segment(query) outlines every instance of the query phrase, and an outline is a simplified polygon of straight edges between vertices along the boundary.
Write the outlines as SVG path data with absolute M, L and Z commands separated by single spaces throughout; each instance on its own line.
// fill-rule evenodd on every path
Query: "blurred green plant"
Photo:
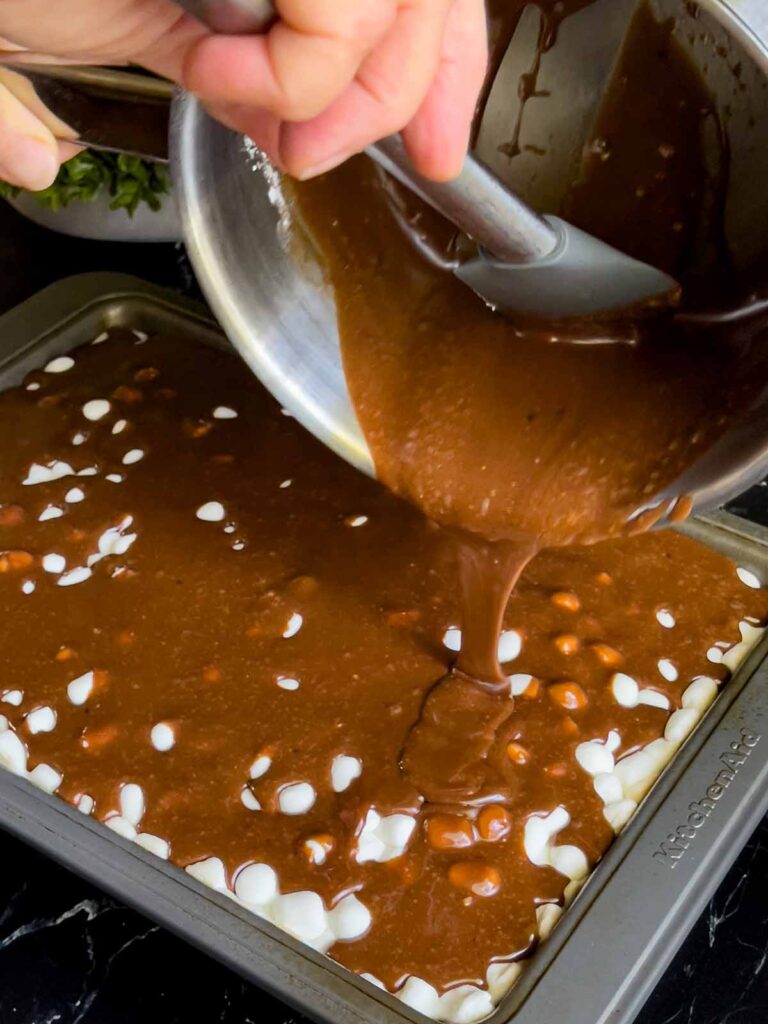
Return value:
M 110 209 L 124 209 L 131 217 L 142 202 L 156 212 L 162 207 L 162 197 L 170 192 L 170 176 L 166 166 L 133 156 L 90 150 L 85 150 L 62 165 L 55 182 L 43 191 L 29 193 L 42 205 L 54 211 L 60 210 L 73 202 L 92 202 L 106 189 L 111 198 Z M 0 180 L 0 198 L 15 198 L 22 190 Z

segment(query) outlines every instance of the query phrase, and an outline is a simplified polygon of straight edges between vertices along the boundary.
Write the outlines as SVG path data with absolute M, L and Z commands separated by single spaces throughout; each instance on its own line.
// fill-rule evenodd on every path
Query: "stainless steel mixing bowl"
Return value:
M 192 97 L 179 97 L 172 121 L 172 162 L 188 249 L 202 289 L 228 336 L 260 379 L 302 424 L 356 467 L 374 476 L 373 462 L 352 406 L 343 371 L 333 295 L 318 266 L 290 246 L 278 179 L 253 146 L 212 120 Z M 732 163 L 726 218 L 728 239 L 739 268 L 747 271 L 768 249 L 768 52 L 768 0 L 652 0 L 657 15 L 676 18 L 675 35 L 706 76 L 730 140 Z M 741 432 L 711 451 L 684 481 L 683 492 L 693 495 L 696 509 L 716 507 L 768 473 L 768 395 Z M 534 207 L 554 213 L 573 164 L 568 147 L 547 151 L 545 173 L 529 164 L 536 157 L 497 162 L 494 169 Z M 604 82 L 596 81 L 589 60 L 558 65 L 556 46 L 543 70 L 552 94 L 546 117 L 573 116 L 573 104 L 578 101 L 584 126 L 598 104 Z M 483 125 L 484 157 L 493 159 L 492 126 Z M 587 45 L 599 45 L 592 28 Z

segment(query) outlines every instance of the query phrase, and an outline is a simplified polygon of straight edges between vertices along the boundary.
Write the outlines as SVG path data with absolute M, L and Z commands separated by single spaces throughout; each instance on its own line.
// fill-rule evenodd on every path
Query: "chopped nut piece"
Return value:
M 554 638 L 554 643 L 561 654 L 568 656 L 577 653 L 580 648 L 580 641 L 575 635 L 567 634 L 562 634 Z
M 512 826 L 510 814 L 502 805 L 489 805 L 481 810 L 477 824 L 478 832 L 483 840 L 490 842 L 499 841 L 509 834 Z
M 0 573 L 12 572 L 25 570 L 31 567 L 34 562 L 33 556 L 28 552 L 20 550 L 9 550 L 0 553 Z
M 524 765 L 530 762 L 530 755 L 526 748 L 516 742 L 512 742 L 508 744 L 506 749 L 507 755 L 512 762 L 519 765 Z
M 554 703 L 570 711 L 583 710 L 588 704 L 588 699 L 582 687 L 576 683 L 570 681 L 553 684 L 549 687 L 547 692 Z
M 496 895 L 501 887 L 501 876 L 496 868 L 479 862 L 463 861 L 452 865 L 448 873 L 450 882 L 458 888 L 467 890 L 475 895 L 483 897 L 490 897 Z
M 568 611 L 575 612 L 579 610 L 581 606 L 580 601 L 576 594 L 566 591 L 558 591 L 551 595 L 551 602 L 558 607 Z
M 428 840 L 433 848 L 442 850 L 466 848 L 474 844 L 474 835 L 472 826 L 468 819 L 455 815 L 435 815 L 427 819 L 426 828 Z

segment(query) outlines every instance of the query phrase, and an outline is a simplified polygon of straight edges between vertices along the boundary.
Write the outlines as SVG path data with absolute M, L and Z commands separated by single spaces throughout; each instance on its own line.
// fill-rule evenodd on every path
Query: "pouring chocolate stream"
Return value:
M 422 252 L 433 220 L 410 200 L 400 201 L 396 219 L 378 178 L 361 163 L 297 190 L 302 222 L 323 255 L 335 291 L 345 369 L 354 404 L 381 480 L 455 535 L 462 593 L 462 646 L 454 671 L 474 681 L 478 702 L 492 705 L 509 688 L 495 652 L 507 595 L 527 563 L 543 547 L 589 542 L 649 528 L 667 512 L 679 520 L 690 510 L 684 494 L 656 499 L 720 436 L 759 389 L 766 363 L 765 318 L 753 319 L 747 329 L 697 330 L 693 322 L 665 316 L 646 322 L 608 324 L 586 321 L 568 327 L 506 322 L 457 289 L 436 266 L 422 260 L 401 225 L 415 223 Z M 671 25 L 657 24 L 646 6 L 640 5 L 568 204 L 570 217 L 589 230 L 593 220 L 624 248 L 690 280 L 694 243 L 702 244 L 702 208 L 716 209 L 726 170 L 714 181 L 706 171 L 704 123 L 715 116 L 703 81 L 673 40 Z M 450 730 L 458 684 L 450 677 L 435 687 L 402 761 L 423 792 L 443 800 L 456 786 L 443 784 L 446 742 L 436 732 Z M 539 50 L 549 49 L 571 6 L 548 5 Z M 475 783 L 463 787 L 463 800 L 482 800 L 485 783 L 479 781 L 487 752 L 480 744 L 474 766 Z M 525 4 L 507 4 L 496 37 L 507 38 Z M 433 249 L 454 252 L 454 247 L 439 230 Z M 535 68 L 524 95 L 535 91 Z M 720 251 L 719 279 L 728 274 Z

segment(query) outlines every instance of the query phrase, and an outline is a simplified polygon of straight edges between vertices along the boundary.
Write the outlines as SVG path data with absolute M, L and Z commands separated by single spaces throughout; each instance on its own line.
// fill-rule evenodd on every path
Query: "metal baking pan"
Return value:
M 768 640 L 751 655 L 663 775 L 553 933 L 534 956 L 520 981 L 490 1019 L 493 1023 L 542 1024 L 561 1019 L 572 1024 L 630 1024 L 726 872 L 768 808 Z M 8 772 L 0 771 L 0 825 L 310 1016 L 330 1024 L 397 1024 L 427 1020 L 382 991 L 374 988 L 189 876 Z M 170 331 L 221 346 L 227 342 L 203 308 L 136 279 L 120 275 L 92 274 L 61 281 L 0 318 L 0 388 L 11 386 L 47 358 L 88 341 L 109 326 L 126 326 L 149 331 Z M 768 532 L 725 513 L 691 523 L 686 531 L 768 579 Z M 699 804 L 723 768 L 728 756 L 728 782 L 703 814 Z

